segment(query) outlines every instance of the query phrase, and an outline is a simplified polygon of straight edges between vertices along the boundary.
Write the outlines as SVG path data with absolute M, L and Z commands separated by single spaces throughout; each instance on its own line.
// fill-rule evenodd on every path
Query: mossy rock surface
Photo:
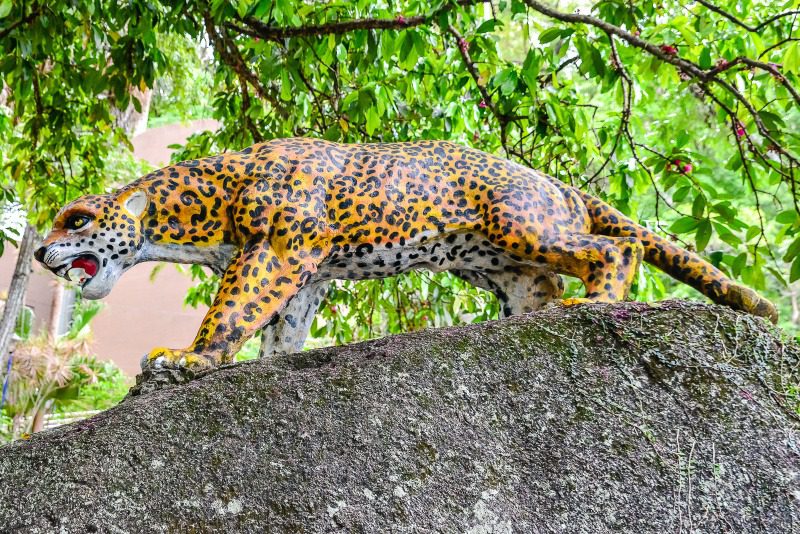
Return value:
M 95 417 L 0 448 L 0 532 L 450 532 L 487 533 L 586 532 L 800 532 L 797 399 L 785 393 L 800 383 L 799 350 L 763 321 L 721 307 L 670 301 L 656 305 L 627 304 L 556 307 L 525 316 L 472 326 L 427 331 L 294 355 L 277 362 L 256 361 L 229 366 L 185 385 L 133 398 Z

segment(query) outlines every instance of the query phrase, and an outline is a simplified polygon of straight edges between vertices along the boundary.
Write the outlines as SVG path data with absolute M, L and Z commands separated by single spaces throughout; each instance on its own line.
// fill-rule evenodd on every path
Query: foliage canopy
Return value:
M 783 286 L 800 277 L 800 211 L 796 181 L 800 167 L 800 30 L 800 3 L 741 0 L 637 2 L 610 0 L 561 5 L 530 0 L 345 1 L 307 2 L 296 0 L 133 1 L 122 3 L 86 0 L 22 3 L 0 0 L 0 64 L 10 109 L 0 122 L 5 148 L 2 159 L 5 196 L 24 200 L 39 223 L 45 222 L 64 198 L 99 189 L 111 179 L 107 154 L 122 140 L 114 125 L 112 106 L 127 107 L 130 87 L 151 88 L 167 81 L 184 100 L 205 94 L 221 129 L 193 137 L 175 156 L 181 160 L 239 148 L 270 138 L 298 135 L 348 142 L 449 139 L 504 155 L 595 193 L 638 220 L 703 252 L 711 262 L 778 301 Z M 405 315 L 391 324 L 447 313 L 428 301 L 410 302 L 406 285 L 429 283 L 449 295 L 468 289 L 452 278 L 439 276 L 343 287 L 343 295 L 332 294 L 331 306 L 344 302 L 352 318 L 363 317 L 372 291 Z M 645 273 L 636 288 L 639 299 L 688 294 L 688 289 L 670 286 L 656 273 Z M 329 333 L 348 323 L 328 307 Z M 212 49 L 208 60 L 193 47 Z M 190 72 L 205 72 L 199 84 Z

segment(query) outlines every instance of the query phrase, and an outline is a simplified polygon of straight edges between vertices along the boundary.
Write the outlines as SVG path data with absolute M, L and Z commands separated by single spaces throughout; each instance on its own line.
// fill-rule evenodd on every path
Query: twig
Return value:
M 610 45 L 612 62 L 614 68 L 620 75 L 622 81 L 623 97 L 623 107 L 619 127 L 612 147 L 608 155 L 601 166 L 592 176 L 588 181 L 589 184 L 594 181 L 602 172 L 615 154 L 619 143 L 620 139 L 628 127 L 631 114 L 631 95 L 633 83 L 620 58 L 612 35 L 607 33 Z

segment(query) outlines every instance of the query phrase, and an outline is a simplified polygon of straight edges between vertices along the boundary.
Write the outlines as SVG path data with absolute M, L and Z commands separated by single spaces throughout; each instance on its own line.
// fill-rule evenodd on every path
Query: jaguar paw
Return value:
M 573 298 L 562 299 L 559 303 L 564 306 L 572 306 L 590 303 L 597 302 L 591 299 L 583 297 L 571 297 Z
M 182 350 L 177 350 L 160 347 L 153 350 L 143 358 L 142 365 L 142 369 L 149 368 L 154 370 L 167 369 L 173 369 L 191 371 L 195 373 L 214 367 L 214 361 L 210 358 L 194 352 Z

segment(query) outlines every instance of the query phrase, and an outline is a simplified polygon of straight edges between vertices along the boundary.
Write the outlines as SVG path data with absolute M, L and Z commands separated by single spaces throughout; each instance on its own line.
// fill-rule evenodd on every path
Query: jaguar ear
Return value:
M 124 193 L 120 196 L 120 200 L 124 208 L 135 217 L 140 217 L 146 208 L 148 201 L 147 194 L 141 190 L 131 190 Z

